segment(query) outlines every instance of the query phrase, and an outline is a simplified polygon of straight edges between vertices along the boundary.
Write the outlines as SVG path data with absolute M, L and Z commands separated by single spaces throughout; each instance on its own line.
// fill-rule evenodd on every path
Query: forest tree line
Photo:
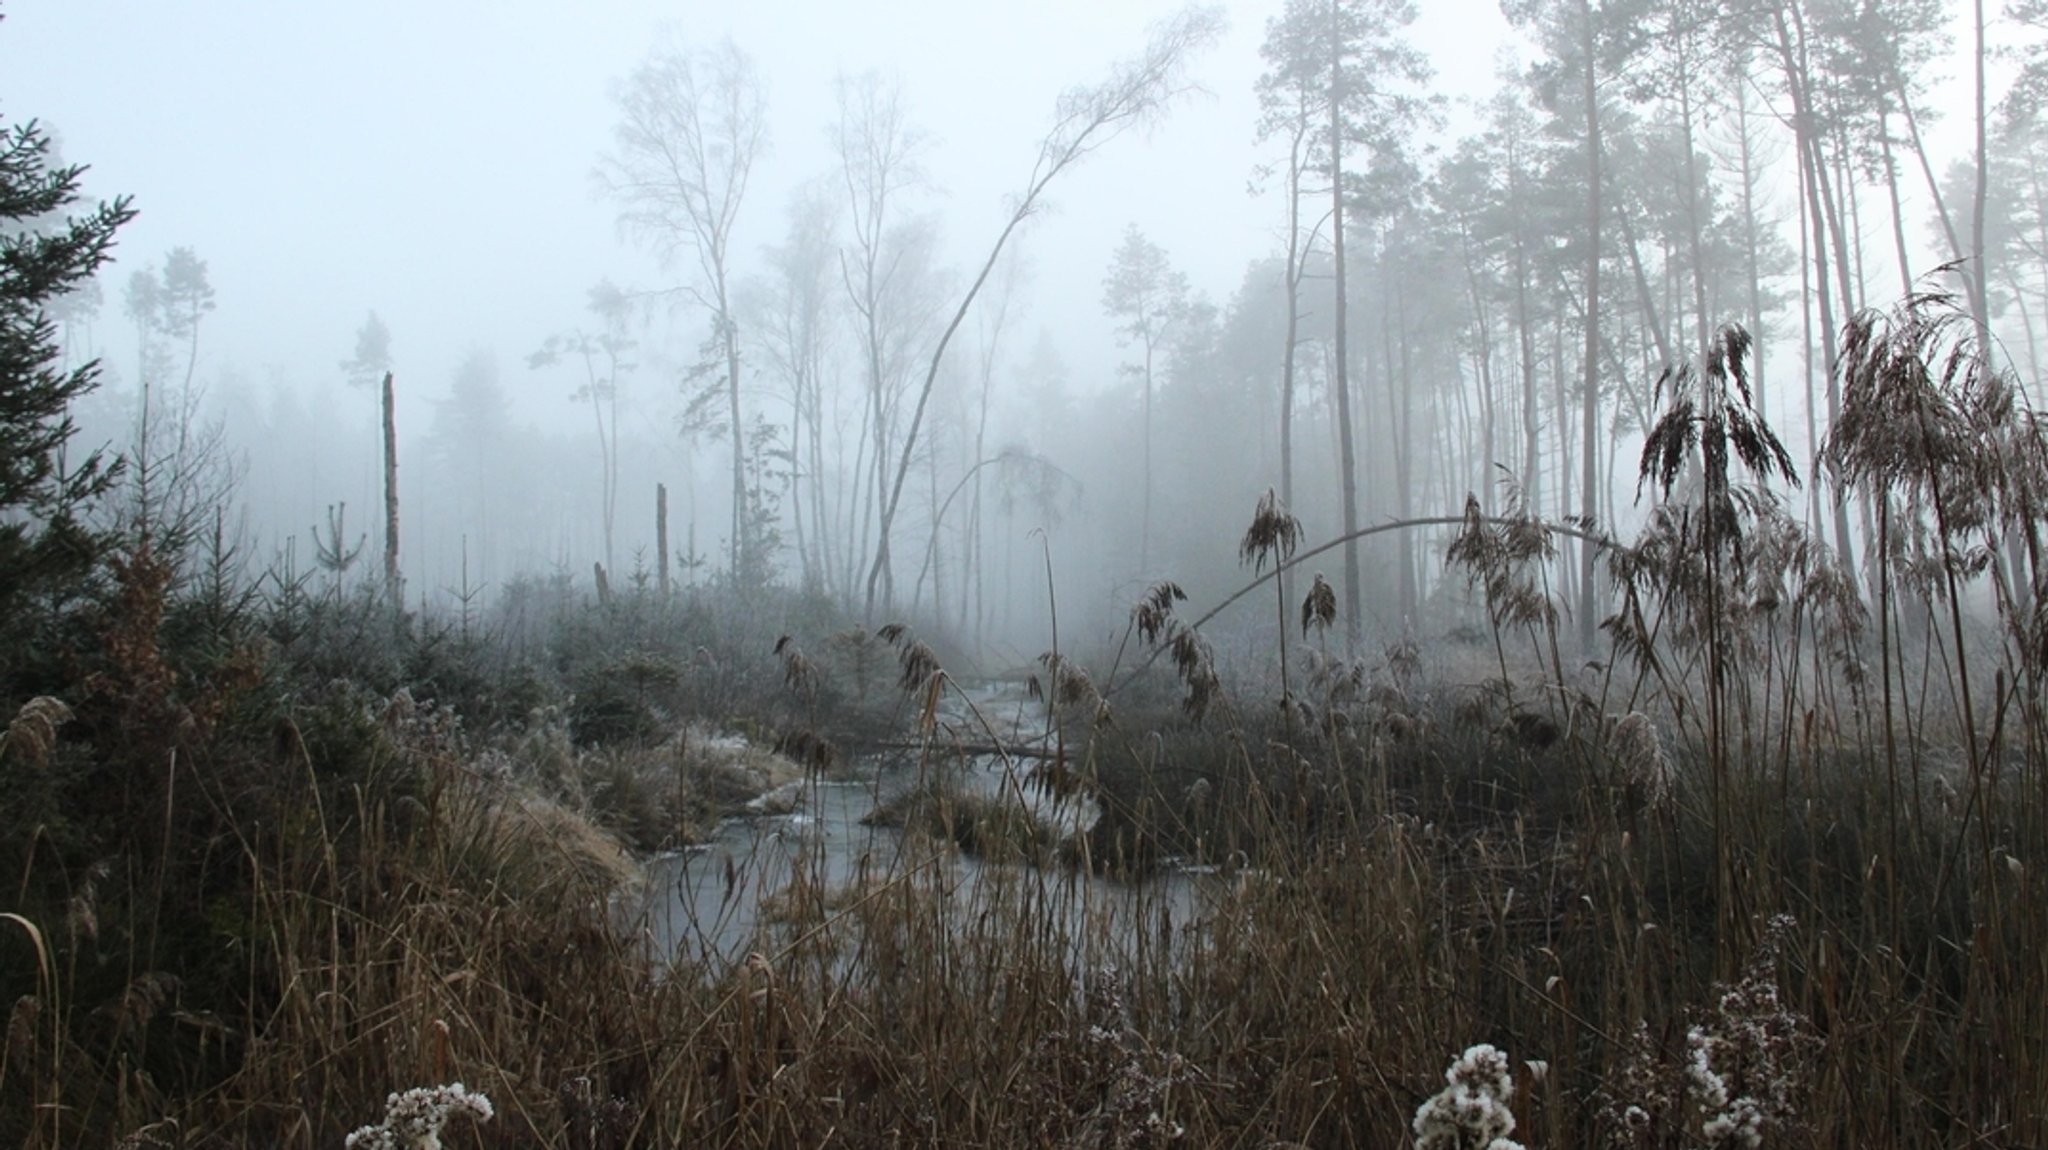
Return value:
M 1102 254 L 1100 309 L 1116 329 L 1121 367 L 1111 379 L 1076 379 L 1064 364 L 1087 353 L 1031 322 L 1031 233 L 1064 173 L 1128 130 L 1176 114 L 1222 17 L 1193 8 L 1161 27 L 1146 47 L 1055 107 L 997 235 L 954 237 L 976 262 L 950 265 L 927 136 L 901 78 L 874 72 L 842 75 L 824 125 L 833 164 L 794 190 L 757 186 L 753 168 L 783 126 L 767 123 L 767 76 L 740 45 L 662 41 L 618 87 L 612 137 L 595 171 L 627 237 L 665 260 L 665 283 L 592 286 L 586 309 L 519 349 L 477 349 L 446 379 L 408 370 L 403 317 L 368 317 L 335 380 L 436 395 L 431 424 L 396 429 L 411 601 L 448 605 L 534 578 L 724 580 L 741 587 L 779 578 L 881 616 L 917 612 L 976 639 L 1044 626 L 1041 526 L 1058 543 L 1059 583 L 1109 621 L 1157 577 L 1220 591 L 1237 577 L 1228 543 L 1269 486 L 1320 541 L 1377 521 L 1452 513 L 1468 493 L 1556 520 L 1612 525 L 1631 520 L 1635 445 L 1656 419 L 1663 370 L 1702 357 L 1727 322 L 1753 333 L 1756 404 L 1804 458 L 1835 423 L 1840 331 L 1855 313 L 1932 287 L 1953 291 L 2026 379 L 2037 376 L 2048 306 L 2048 207 L 2039 61 L 2028 46 L 2048 18 L 2031 0 L 1996 11 L 1929 0 L 1508 0 L 1525 59 L 1502 61 L 1494 94 L 1457 106 L 1433 94 L 1431 61 L 1408 39 L 1416 8 L 1402 0 L 1292 0 L 1266 21 L 1247 174 L 1276 241 L 1222 300 L 1198 289 L 1148 232 L 1141 200 L 1120 244 Z M 181 247 L 129 273 L 119 292 L 89 284 L 52 309 L 81 360 L 119 330 L 140 386 L 103 393 L 80 419 L 128 447 L 133 505 L 206 534 L 210 488 L 234 487 L 265 536 L 247 547 L 344 580 L 384 553 L 376 405 L 198 372 L 214 292 L 202 255 Z M 1349 546 L 1333 579 L 1353 633 L 1416 629 L 1440 587 L 1445 529 Z M 1871 506 L 1806 483 L 1804 514 L 1853 571 L 1874 531 Z M 1592 547 L 1577 547 L 1556 570 L 1586 645 L 1601 613 Z M 583 428 L 522 425 L 511 395 L 531 387 L 558 389 L 588 409 Z M 735 242 L 739 220 L 781 214 L 782 237 L 760 249 Z M 657 490 L 676 508 L 666 547 L 655 544 Z M 1973 96 L 1962 108 L 1937 98 L 1951 72 Z

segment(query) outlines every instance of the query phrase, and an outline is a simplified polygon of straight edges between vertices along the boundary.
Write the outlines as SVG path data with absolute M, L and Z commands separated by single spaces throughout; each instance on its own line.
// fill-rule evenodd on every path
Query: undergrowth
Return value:
M 2048 783 L 2037 502 L 2048 458 L 2025 404 L 1966 352 L 1937 300 L 1916 300 L 1851 332 L 1847 417 L 1826 449 L 1836 497 L 1871 501 L 1884 531 L 1869 571 L 1847 572 L 1780 501 L 1791 468 L 1748 404 L 1745 336 L 1725 332 L 1697 374 L 1673 376 L 1643 461 L 1646 525 L 1632 541 L 1600 537 L 1615 595 L 1602 658 L 1566 649 L 1548 576 L 1561 527 L 1469 503 L 1448 557 L 1485 628 L 1478 643 L 1401 642 L 1361 655 L 1322 578 L 1274 613 L 1290 638 L 1280 687 L 1232 677 L 1171 583 L 1136 604 L 1126 648 L 1096 663 L 1049 651 L 1010 725 L 996 723 L 908 629 L 854 630 L 815 605 L 714 595 L 590 604 L 536 583 L 476 630 L 390 616 L 375 595 L 282 583 L 221 603 L 137 539 L 66 647 L 8 654 L 16 710 L 0 745 L 0 990 L 8 1015 L 0 1065 L 0 1140 L 26 1146 L 339 1146 L 349 1131 L 397 1129 L 428 1101 L 490 1120 L 434 1129 L 446 1145 L 563 1146 L 1911 1146 L 2048 1143 L 2048 901 L 2039 882 Z M 1056 848 L 997 793 L 925 787 L 897 803 L 895 847 L 832 879 L 808 841 L 740 957 L 668 956 L 650 944 L 648 854 L 696 841 L 745 794 L 851 769 L 843 747 L 884 745 L 929 780 L 1000 761 L 1004 787 L 1050 789 L 1098 812 Z M 1263 583 L 1309 558 L 1270 498 L 1240 552 Z

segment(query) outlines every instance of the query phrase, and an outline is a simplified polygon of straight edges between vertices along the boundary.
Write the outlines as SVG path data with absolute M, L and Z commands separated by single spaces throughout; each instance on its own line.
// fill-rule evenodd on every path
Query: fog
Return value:
M 1945 20 L 1908 37 L 1830 21 L 1838 4 L 1811 3 L 1809 92 L 1826 92 L 1809 142 L 1767 20 L 1672 30 L 1699 5 L 1607 6 L 1596 77 L 1602 201 L 1592 212 L 1573 5 L 1437 0 L 1374 43 L 1412 46 L 1413 64 L 1361 57 L 1371 93 L 1346 131 L 1348 315 L 1335 329 L 1325 122 L 1304 113 L 1299 227 L 1290 236 L 1286 100 L 1260 105 L 1279 2 L 1236 4 L 1174 45 L 1152 109 L 1091 136 L 1008 239 L 932 369 L 940 341 L 1062 132 L 1062 92 L 1115 83 L 1183 10 L 1171 3 L 877 4 L 199 3 L 15 0 L 0 28 L 7 115 L 48 125 L 96 199 L 130 194 L 140 211 L 100 278 L 100 304 L 63 315 L 68 355 L 103 358 L 102 386 L 77 409 L 82 441 L 133 452 L 146 382 L 160 461 L 205 504 L 225 493 L 247 563 L 315 568 L 322 546 L 363 549 L 341 578 L 371 579 L 382 553 L 381 362 L 354 386 L 345 367 L 372 312 L 389 333 L 406 602 L 436 612 L 491 599 L 522 578 L 672 578 L 680 585 L 806 585 L 872 621 L 911 616 L 1000 665 L 1045 648 L 1055 597 L 1069 642 L 1111 644 L 1147 584 L 1176 579 L 1205 609 L 1252 577 L 1239 543 L 1265 491 L 1284 493 L 1307 548 L 1377 522 L 1458 514 L 1469 491 L 1491 512 L 1522 498 L 1543 518 L 1639 522 L 1636 458 L 1666 365 L 1695 358 L 1725 322 L 1757 335 L 1760 408 L 1803 468 L 1827 416 L 1816 267 L 1835 280 L 1825 322 L 1898 300 L 1907 282 L 1972 249 L 1972 33 L 1961 7 L 1878 6 L 1875 21 Z M 650 224 L 641 153 L 622 134 L 647 64 L 687 60 L 703 94 L 733 58 L 760 93 L 761 144 L 731 212 L 720 285 L 678 216 Z M 2035 325 L 2048 301 L 2036 179 L 2048 141 L 2005 103 L 2016 65 L 2002 58 L 1991 70 L 1992 193 L 1984 312 L 2024 379 L 2035 377 Z M 1447 629 L 1466 588 L 1444 565 L 1445 527 L 1393 533 L 1321 558 L 1359 641 Z M 133 306 L 138 274 L 165 283 L 197 258 L 212 296 L 193 324 Z M 906 148 L 878 220 L 860 191 L 878 153 L 846 145 L 861 128 Z M 1798 148 L 1811 144 L 1827 201 L 1802 197 Z M 1287 357 L 1290 237 L 1300 251 L 1293 356 Z M 1801 490 L 1787 506 L 1832 531 L 1825 501 Z M 656 550 L 657 485 L 668 491 L 668 564 Z M 1897 62 L 1899 85 L 1858 84 L 1876 60 Z M 1808 252 L 1808 204 L 1821 207 L 1827 247 Z M 1993 42 L 2022 46 L 2027 30 L 2001 19 Z M 1868 527 L 1852 521 L 1829 539 L 1861 547 Z

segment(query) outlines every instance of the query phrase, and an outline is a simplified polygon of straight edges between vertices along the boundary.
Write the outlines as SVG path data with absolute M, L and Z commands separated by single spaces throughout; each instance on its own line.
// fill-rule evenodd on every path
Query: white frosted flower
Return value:
M 1703 1110 L 1717 1113 L 1728 1105 L 1728 1091 L 1724 1078 L 1712 1067 L 1711 1052 L 1716 1040 L 1696 1025 L 1688 1031 L 1688 1050 L 1687 1077 L 1690 1090 Z
M 467 1114 L 481 1122 L 493 1118 L 494 1110 L 487 1096 L 479 1092 L 472 1092 L 458 1082 L 435 1088 L 416 1088 L 388 1095 L 386 1115 L 381 1123 L 360 1128 L 347 1136 L 345 1142 L 346 1150 L 441 1150 L 440 1134 L 450 1116 L 459 1113 Z
M 1763 1105 L 1758 1099 L 1747 1094 L 1731 1098 L 1726 1078 L 1713 1067 L 1713 1053 L 1724 1042 L 1695 1026 L 1688 1033 L 1689 1057 L 1687 1067 L 1688 1085 L 1704 1116 L 1701 1133 L 1711 1146 L 1737 1146 L 1753 1150 L 1761 1145 L 1763 1128 L 1767 1116 Z
M 1755 1099 L 1744 1096 L 1736 1099 L 1722 1112 L 1711 1117 L 1702 1127 L 1702 1133 L 1712 1145 L 1738 1145 L 1749 1150 L 1754 1150 L 1761 1145 L 1764 1115 L 1761 1107 Z
M 1460 1150 L 1465 1146 L 1488 1150 L 1523 1150 L 1510 1136 L 1517 1122 L 1508 1105 L 1514 1093 L 1507 1056 L 1488 1043 L 1469 1048 L 1446 1072 L 1446 1087 L 1419 1106 L 1413 1122 L 1417 1150 Z

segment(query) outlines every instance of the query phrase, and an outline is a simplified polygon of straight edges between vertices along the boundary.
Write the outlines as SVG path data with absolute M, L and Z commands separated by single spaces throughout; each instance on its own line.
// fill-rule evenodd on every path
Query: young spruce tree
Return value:
M 65 448 L 74 431 L 69 404 L 97 386 L 98 360 L 66 370 L 51 304 L 85 283 L 109 257 L 115 232 L 135 214 L 126 196 L 74 216 L 66 210 L 79 201 L 78 183 L 84 167 L 56 162 L 48 134 L 33 122 L 0 126 L 0 643 L 17 637 L 33 598 L 81 578 L 99 557 L 103 543 L 80 518 L 85 505 L 109 486 L 117 467 L 95 451 L 80 459 L 67 458 Z

